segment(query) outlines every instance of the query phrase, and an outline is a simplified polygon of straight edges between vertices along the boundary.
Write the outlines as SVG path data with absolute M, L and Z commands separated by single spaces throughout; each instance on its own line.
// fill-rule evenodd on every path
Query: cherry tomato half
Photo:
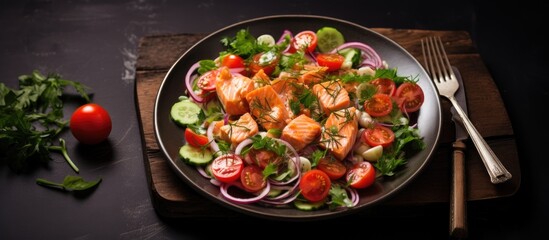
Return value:
M 293 37 L 290 44 L 290 49 L 289 51 L 293 53 L 294 52 L 298 50 L 301 50 L 309 52 L 313 52 L 316 48 L 318 39 L 316 33 L 312 31 L 304 31 L 300 32 Z
M 376 175 L 374 166 L 368 161 L 364 161 L 356 164 L 347 172 L 346 179 L 350 186 L 354 188 L 359 189 L 365 188 L 370 186 L 374 183 L 375 179 L 375 175 Z
M 392 99 L 389 95 L 380 93 L 375 93 L 371 98 L 367 99 L 364 103 L 364 109 L 370 116 L 375 117 L 381 117 L 387 115 L 392 112 L 393 106 Z
M 346 58 L 341 55 L 336 53 L 320 53 L 322 54 L 318 54 L 316 58 L 319 66 L 328 67 L 328 71 L 335 71 L 340 69 L 345 59 Z
M 223 155 L 218 157 L 214 159 L 212 163 L 211 168 L 213 174 L 216 179 L 222 182 L 228 183 L 233 182 L 239 178 L 244 167 L 244 163 L 242 158 L 237 155 L 231 154 Z
M 224 56 L 221 62 L 221 65 L 230 68 L 244 68 L 245 66 L 245 62 L 243 58 L 238 55 L 234 54 L 230 54 L 225 56 Z
M 185 141 L 194 147 L 201 147 L 206 146 L 209 142 L 207 136 L 199 134 L 193 131 L 191 128 L 187 127 L 185 130 L 184 137 L 185 137 Z
M 382 93 L 391 96 L 395 93 L 396 87 L 396 86 L 393 80 L 386 78 L 378 78 L 373 80 L 369 83 L 377 87 L 377 93 Z
M 249 165 L 243 168 L 240 178 L 242 185 L 243 185 L 245 190 L 251 192 L 256 192 L 262 189 L 266 186 L 266 180 L 263 176 L 262 170 L 257 166 L 253 165 Z
M 335 180 L 340 178 L 345 175 L 345 174 L 347 170 L 344 164 L 340 161 L 336 159 L 335 159 L 327 157 L 320 159 L 320 160 L 317 165 L 317 169 L 318 169 L 324 172 L 329 176 L 331 180 Z
M 328 196 L 331 185 L 331 181 L 328 175 L 322 171 L 317 169 L 314 169 L 309 171 L 305 172 L 300 181 L 299 187 L 304 198 L 312 202 L 316 202 L 320 201 L 324 199 Z
M 401 110 L 409 113 L 414 112 L 419 110 L 424 101 L 424 94 L 421 88 L 418 84 L 410 82 L 403 82 L 397 89 L 395 95 L 397 102 L 401 109 Z
M 218 74 L 219 70 L 210 70 L 200 76 L 197 82 L 197 85 L 202 91 L 207 92 L 212 91 L 216 89 L 216 78 Z
M 362 137 L 362 141 L 372 147 L 374 147 L 380 145 L 385 148 L 392 144 L 395 138 L 394 132 L 390 129 L 381 125 L 374 125 L 376 126 L 370 128 L 366 128 L 361 137 Z
M 270 75 L 276 68 L 279 62 L 279 57 L 275 52 L 269 51 L 270 52 L 259 53 L 253 56 L 252 60 L 249 64 L 249 68 L 252 76 L 254 75 L 262 69 L 266 75 Z
M 70 130 L 73 136 L 80 142 L 86 144 L 97 144 L 107 139 L 112 129 L 112 122 L 109 113 L 100 105 L 93 103 L 89 103 L 81 106 L 75 110 L 71 117 L 69 124 Z

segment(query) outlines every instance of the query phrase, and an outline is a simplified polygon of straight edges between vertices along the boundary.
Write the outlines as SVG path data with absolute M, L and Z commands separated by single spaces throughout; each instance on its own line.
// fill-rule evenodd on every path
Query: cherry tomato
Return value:
M 279 56 L 274 52 L 268 51 L 270 52 L 259 53 L 253 56 L 252 60 L 249 65 L 249 66 L 252 76 L 256 74 L 262 68 L 266 75 L 270 75 L 276 68 L 279 62 Z
M 71 117 L 69 124 L 72 135 L 80 142 L 86 144 L 97 144 L 107 139 L 112 129 L 112 122 L 109 113 L 100 105 L 93 103 L 89 103 L 81 106 L 75 110 Z
M 373 80 L 369 83 L 377 87 L 377 93 L 382 93 L 391 96 L 395 93 L 396 87 L 396 86 L 393 80 L 386 78 L 378 78 Z
M 207 136 L 199 134 L 195 132 L 190 128 L 187 127 L 185 130 L 184 137 L 185 135 L 185 141 L 194 147 L 201 147 L 206 146 L 209 142 Z
M 375 175 L 376 175 L 374 166 L 368 161 L 364 161 L 356 164 L 347 172 L 346 179 L 350 186 L 354 188 L 359 189 L 365 188 L 370 186 L 374 183 L 375 179 Z
M 419 110 L 424 101 L 424 94 L 421 88 L 418 84 L 410 82 L 403 82 L 397 89 L 395 95 L 397 102 L 400 107 L 402 111 L 410 113 L 414 112 Z
M 366 128 L 362 136 L 362 141 L 372 147 L 380 145 L 385 148 L 392 144 L 395 138 L 394 132 L 390 129 L 381 125 L 374 125 L 376 126 L 370 128 Z
M 245 66 L 245 62 L 243 58 L 238 55 L 234 54 L 230 54 L 225 56 L 224 56 L 221 62 L 221 65 L 230 68 L 244 68 Z
M 331 181 L 328 175 L 322 171 L 317 169 L 314 169 L 309 171 L 305 172 L 300 181 L 299 187 L 304 198 L 312 202 L 316 202 L 320 201 L 324 199 L 328 196 L 331 185 Z
M 341 55 L 336 53 L 320 53 L 322 54 L 318 54 L 316 58 L 319 66 L 328 67 L 328 71 L 335 71 L 340 69 L 345 59 L 346 58 Z
M 216 89 L 216 78 L 219 71 L 217 70 L 210 70 L 200 76 L 197 82 L 197 85 L 202 91 L 207 92 L 212 91 Z
M 244 187 L 246 191 L 252 192 L 256 192 L 262 189 L 266 186 L 266 180 L 263 176 L 262 170 L 257 166 L 253 165 L 249 165 L 245 167 L 244 168 L 240 177 L 242 184 Z
M 237 155 L 231 154 L 229 155 L 223 155 L 218 157 L 213 160 L 211 167 L 212 172 L 216 179 L 222 182 L 228 183 L 233 182 L 239 178 L 244 167 L 243 159 Z
M 320 160 L 317 165 L 317 169 L 318 169 L 324 172 L 328 175 L 331 180 L 335 180 L 340 178 L 345 175 L 345 174 L 347 170 L 344 164 L 340 161 L 336 159 L 335 159 L 327 157 L 320 159 Z
M 370 116 L 375 117 L 379 117 L 387 115 L 392 112 L 393 106 L 392 100 L 389 95 L 380 93 L 375 93 L 371 98 L 367 99 L 364 103 L 364 109 Z
M 313 52 L 316 48 L 317 44 L 317 36 L 315 32 L 306 30 L 308 31 L 304 31 L 300 32 L 293 37 L 291 42 L 290 49 L 289 51 L 292 53 L 298 51 L 296 50 L 301 50 L 309 52 Z

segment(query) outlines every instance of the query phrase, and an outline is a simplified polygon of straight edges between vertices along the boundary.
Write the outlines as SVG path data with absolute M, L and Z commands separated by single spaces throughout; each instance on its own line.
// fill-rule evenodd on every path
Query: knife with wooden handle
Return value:
M 466 187 L 465 170 L 465 155 L 466 145 L 464 141 L 469 137 L 467 132 L 464 128 L 458 115 L 454 108 L 452 106 L 452 120 L 454 121 L 455 129 L 455 135 L 456 139 L 453 144 L 452 173 L 452 180 L 450 202 L 450 236 L 456 239 L 461 239 L 466 238 L 468 234 L 467 223 L 467 203 L 465 185 Z M 457 68 L 453 67 L 453 69 L 461 87 L 456 91 L 455 97 L 463 111 L 467 114 L 467 107 L 466 98 L 464 90 L 464 85 L 460 74 Z

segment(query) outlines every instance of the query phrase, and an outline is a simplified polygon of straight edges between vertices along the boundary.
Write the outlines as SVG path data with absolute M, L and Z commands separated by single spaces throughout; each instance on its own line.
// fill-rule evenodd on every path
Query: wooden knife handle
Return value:
M 468 234 L 467 225 L 467 213 L 466 204 L 467 202 L 465 190 L 465 165 L 464 152 L 467 146 L 462 141 L 458 140 L 453 143 L 454 152 L 453 153 L 452 181 L 450 201 L 450 236 L 456 239 L 462 239 L 466 238 Z

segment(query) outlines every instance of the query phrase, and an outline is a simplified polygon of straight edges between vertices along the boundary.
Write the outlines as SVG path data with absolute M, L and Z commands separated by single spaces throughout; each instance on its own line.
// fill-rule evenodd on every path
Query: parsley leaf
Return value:
M 343 206 L 348 207 L 352 207 L 353 205 L 351 200 L 348 196 L 346 190 L 343 188 L 338 184 L 332 184 L 331 188 L 330 189 L 329 194 L 331 197 L 329 208 L 332 209 Z
M 395 134 L 395 141 L 390 149 L 389 147 L 387 154 L 382 155 L 382 157 L 374 164 L 378 171 L 381 175 L 392 176 L 396 173 L 394 171 L 398 168 L 406 164 L 406 155 L 410 155 L 419 151 L 423 150 L 426 146 L 424 142 L 420 137 L 418 129 L 411 127 L 407 125 L 394 126 L 393 130 Z

